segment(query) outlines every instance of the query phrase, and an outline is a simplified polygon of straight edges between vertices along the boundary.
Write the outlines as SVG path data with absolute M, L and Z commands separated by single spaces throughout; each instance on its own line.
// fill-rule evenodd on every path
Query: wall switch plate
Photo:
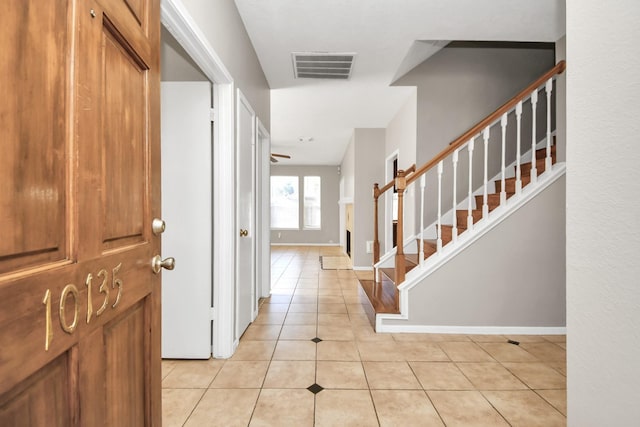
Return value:
M 366 253 L 371 254 L 373 251 L 373 241 L 366 241 Z

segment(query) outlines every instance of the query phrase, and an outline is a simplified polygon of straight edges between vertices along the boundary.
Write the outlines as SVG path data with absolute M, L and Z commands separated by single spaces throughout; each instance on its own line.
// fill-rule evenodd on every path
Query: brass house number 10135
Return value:
M 59 302 L 59 319 L 60 325 L 63 331 L 69 334 L 73 333 L 77 327 L 79 314 L 79 291 L 75 284 L 67 284 L 62 291 Z M 101 281 L 98 289 L 100 294 L 104 294 L 101 306 L 95 313 L 96 317 L 101 315 L 108 307 L 110 303 L 110 289 L 117 290 L 117 294 L 111 308 L 116 308 L 120 301 L 122 293 L 123 283 L 117 276 L 123 264 L 121 263 L 112 269 L 111 280 L 109 282 L 109 272 L 105 269 L 99 270 L 95 277 Z M 52 295 L 50 289 L 47 289 L 42 302 L 45 307 L 45 350 L 48 351 L 53 335 L 51 311 L 51 303 Z M 86 324 L 90 323 L 94 315 L 93 306 L 93 297 L 92 292 L 94 284 L 94 275 L 90 273 L 86 276 L 85 285 L 87 288 L 87 301 Z M 70 295 L 73 301 L 73 321 L 69 324 L 66 316 L 67 304 L 67 300 Z

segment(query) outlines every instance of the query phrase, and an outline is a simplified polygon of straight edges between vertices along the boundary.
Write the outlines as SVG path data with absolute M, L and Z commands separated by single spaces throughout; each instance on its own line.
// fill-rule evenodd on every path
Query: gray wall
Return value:
M 230 0 L 182 0 L 188 11 L 202 31 L 213 48 L 233 77 L 236 87 L 242 91 L 265 127 L 270 130 L 270 89 L 256 54 L 234 2 Z
M 384 183 L 384 175 L 385 129 L 355 129 L 353 138 L 355 163 L 354 202 L 354 233 L 352 237 L 352 261 L 354 268 L 372 268 L 373 254 L 366 253 L 366 241 L 373 241 L 373 199 L 372 195 L 373 183 Z
M 416 162 L 418 167 L 431 159 L 452 141 L 507 101 L 554 65 L 554 45 L 520 44 L 453 43 L 444 48 L 396 82 L 395 85 L 417 85 L 417 133 Z M 425 225 L 435 221 L 437 209 L 437 177 L 435 167 L 427 176 L 425 216 Z M 500 170 L 500 128 L 498 124 L 491 130 L 489 178 Z M 468 192 L 468 157 L 466 150 L 461 152 L 458 167 L 458 201 Z M 475 142 L 473 189 L 479 188 L 483 179 L 483 144 L 480 138 Z M 443 179 L 443 211 L 448 210 L 452 202 L 452 169 L 449 158 L 445 164 Z M 531 145 L 531 108 L 529 102 L 523 105 L 522 131 L 522 153 L 526 152 L 526 147 Z M 546 97 L 540 92 L 538 104 L 537 140 L 541 139 L 546 131 Z M 506 163 L 515 160 L 515 117 L 512 113 L 509 118 Z M 510 176 L 514 176 L 514 171 L 508 171 Z M 418 201 L 415 209 L 419 209 Z M 419 221 L 418 213 L 415 221 Z
M 271 166 L 271 176 L 321 176 L 321 230 L 281 230 L 275 229 L 271 231 L 271 243 L 276 244 L 290 243 L 301 244 L 339 244 L 339 213 L 338 209 L 339 193 L 339 178 L 337 166 L 289 166 L 276 164 Z M 303 201 L 303 179 L 300 178 L 300 200 Z M 302 227 L 303 215 L 302 202 L 300 204 L 299 219 Z
M 486 326 L 565 327 L 565 242 L 564 235 L 565 213 L 565 178 L 562 177 L 530 201 L 411 290 L 409 297 L 409 321 L 385 321 L 385 324 L 400 324 L 454 326 Z
M 569 427 L 636 426 L 640 417 L 638 394 L 640 375 L 640 178 L 638 136 L 640 132 L 640 51 L 638 43 L 640 36 L 640 4 L 635 0 L 621 0 L 614 3 L 591 0 L 567 0 L 567 35 L 566 40 L 567 78 L 567 309 L 568 423 Z
M 208 79 L 182 47 L 169 32 L 163 26 L 161 30 L 161 81 L 208 81 Z

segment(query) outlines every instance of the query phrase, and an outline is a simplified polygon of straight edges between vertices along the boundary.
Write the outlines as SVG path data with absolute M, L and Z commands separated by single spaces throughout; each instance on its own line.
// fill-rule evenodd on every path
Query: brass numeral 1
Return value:
M 78 316 L 78 290 L 76 286 L 72 284 L 67 284 L 64 288 L 61 295 L 60 301 L 59 314 L 59 318 L 61 326 L 64 331 L 69 334 L 73 333 L 77 326 Z M 66 313 L 65 306 L 66 308 L 66 300 L 69 293 L 73 296 L 74 302 L 74 317 L 73 321 L 71 325 L 67 325 L 65 313 Z
M 51 293 L 49 289 L 47 289 L 44 297 L 42 303 L 46 306 L 45 311 L 45 350 L 48 351 L 51 341 L 53 337 L 53 332 L 51 324 Z
M 91 273 L 89 273 L 86 279 L 85 284 L 87 287 L 87 310 L 86 323 L 89 324 L 93 313 L 92 294 L 92 281 L 93 277 Z

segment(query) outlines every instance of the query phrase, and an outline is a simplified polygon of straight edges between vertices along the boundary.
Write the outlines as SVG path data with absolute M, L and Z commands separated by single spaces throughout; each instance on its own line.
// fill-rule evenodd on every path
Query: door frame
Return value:
M 215 116 L 213 153 L 213 232 L 215 237 L 213 241 L 213 356 L 217 358 L 230 358 L 235 351 L 234 332 L 235 309 L 234 298 L 236 276 L 235 271 L 235 237 L 236 226 L 235 209 L 228 209 L 228 206 L 235 206 L 235 150 L 234 79 L 183 4 L 178 0 L 161 0 L 161 22 L 195 62 L 214 85 L 214 106 Z
M 271 162 L 270 135 L 258 117 L 256 119 L 256 183 L 255 187 L 256 191 L 256 213 L 260 213 L 256 217 L 256 235 L 258 239 L 256 258 L 256 274 L 257 298 L 267 298 L 270 294 L 271 290 L 270 265 L 271 267 L 270 254 L 270 170 Z
M 395 196 L 395 192 L 387 193 L 384 198 L 385 207 L 384 208 L 385 215 L 384 216 L 384 239 L 385 237 L 384 253 L 391 251 L 393 248 L 393 229 L 392 225 L 393 211 L 393 205 L 392 201 Z M 393 162 L 399 159 L 399 150 L 395 149 L 385 160 L 385 184 L 394 179 L 394 171 Z

